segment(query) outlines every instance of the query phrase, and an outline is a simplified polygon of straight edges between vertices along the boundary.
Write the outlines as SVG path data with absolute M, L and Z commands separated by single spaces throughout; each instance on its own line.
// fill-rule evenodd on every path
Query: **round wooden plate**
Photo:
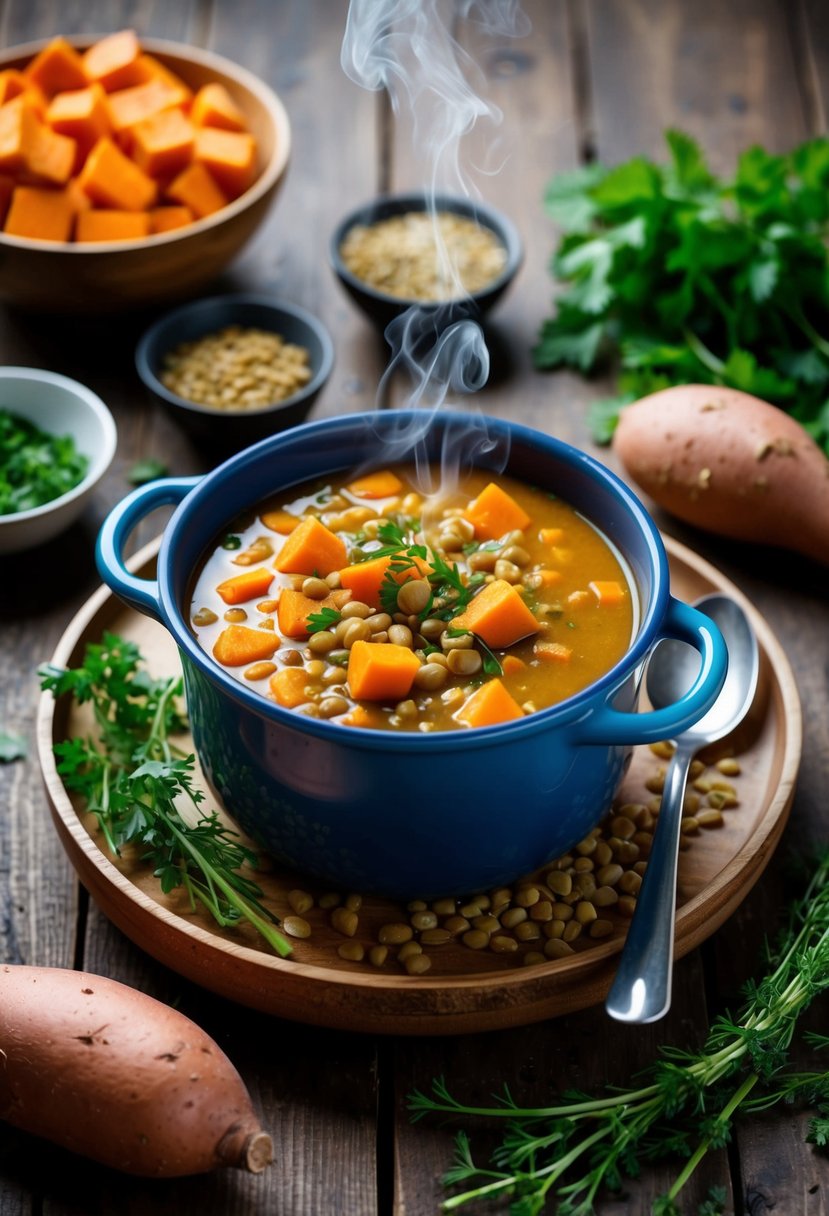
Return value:
M 316 907 L 308 914 L 313 936 L 295 942 L 293 956 L 285 960 L 274 955 L 247 926 L 223 932 L 205 912 L 193 912 L 179 892 L 165 898 L 146 866 L 130 857 L 112 858 L 96 829 L 95 820 L 74 806 L 56 770 L 53 743 L 88 731 L 87 717 L 67 699 L 44 694 L 39 708 L 38 743 L 41 766 L 58 834 L 79 876 L 104 913 L 137 945 L 185 978 L 251 1008 L 309 1024 L 374 1033 L 413 1034 L 469 1033 L 536 1022 L 600 1002 L 608 989 L 624 937 L 625 920 L 615 918 L 613 935 L 600 941 L 577 939 L 574 955 L 540 964 L 522 966 L 521 951 L 506 955 L 471 950 L 456 942 L 429 950 L 433 968 L 424 976 L 410 978 L 391 955 L 382 968 L 341 960 L 336 947 L 345 940 L 330 927 L 327 913 Z M 681 855 L 675 949 L 679 958 L 715 931 L 738 906 L 763 871 L 781 835 L 792 800 L 801 747 L 801 712 L 793 676 L 785 654 L 764 620 L 728 579 L 685 547 L 667 538 L 673 593 L 687 602 L 715 590 L 729 593 L 746 608 L 758 637 L 761 653 L 761 680 L 754 708 L 731 742 L 744 770 L 737 780 L 740 805 L 726 813 L 724 827 L 695 834 Z M 163 627 L 126 607 L 104 586 L 93 595 L 67 628 L 52 660 L 58 666 L 77 666 L 87 642 L 98 642 L 106 629 L 136 641 L 154 675 L 172 674 L 179 669 L 176 648 Z M 297 886 L 319 896 L 325 892 L 314 880 L 275 867 L 256 874 L 268 904 L 279 917 L 290 913 L 286 894 Z M 389 901 L 367 896 L 361 910 L 357 940 L 371 945 L 381 924 L 406 918 L 403 910 Z M 636 749 L 620 801 L 647 801 L 644 783 L 659 763 L 648 748 Z M 138 553 L 131 568 L 146 576 L 152 573 L 158 541 Z

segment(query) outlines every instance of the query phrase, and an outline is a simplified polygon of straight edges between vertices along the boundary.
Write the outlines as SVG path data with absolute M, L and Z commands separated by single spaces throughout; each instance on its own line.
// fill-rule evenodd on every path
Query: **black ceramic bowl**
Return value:
M 344 263 L 341 248 L 345 235 L 356 225 L 369 225 L 396 215 L 427 210 L 432 201 L 422 191 L 381 197 L 352 211 L 343 218 L 334 231 L 330 241 L 329 254 L 332 267 L 346 291 L 371 319 L 383 329 L 412 305 L 437 312 L 443 309 L 448 321 L 468 317 L 478 319 L 496 304 L 512 281 L 522 262 L 523 252 L 521 240 L 512 222 L 502 213 L 478 199 L 437 194 L 434 199 L 435 212 L 449 212 L 472 219 L 493 232 L 506 251 L 506 261 L 502 272 L 482 289 L 467 296 L 444 302 L 426 302 L 389 295 L 371 286 L 351 272 Z
M 327 330 L 317 318 L 295 305 L 256 294 L 227 294 L 188 303 L 164 315 L 145 332 L 136 349 L 135 361 L 138 373 L 147 388 L 171 413 L 195 440 L 229 454 L 270 435 L 305 421 L 313 403 L 329 376 L 333 365 L 334 347 Z M 180 344 L 215 333 L 230 325 L 261 329 L 279 334 L 288 342 L 308 349 L 311 378 L 302 389 L 291 396 L 255 409 L 219 409 L 194 403 L 169 390 L 159 378 L 166 355 Z

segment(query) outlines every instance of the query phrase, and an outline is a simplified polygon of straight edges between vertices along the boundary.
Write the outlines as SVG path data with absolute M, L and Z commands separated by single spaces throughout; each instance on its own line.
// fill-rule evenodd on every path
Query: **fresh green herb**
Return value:
M 306 626 L 309 634 L 331 629 L 342 619 L 342 613 L 335 609 L 328 607 L 324 607 L 318 612 L 308 614 Z
M 69 693 L 79 703 L 91 703 L 98 738 L 74 738 L 55 744 L 58 770 L 67 789 L 80 795 L 96 818 L 110 850 L 118 856 L 125 845 L 138 845 L 165 893 L 183 885 L 193 907 L 202 902 L 221 927 L 248 920 L 277 953 L 286 956 L 292 951 L 288 941 L 272 927 L 279 921 L 261 904 L 261 888 L 239 871 L 243 865 L 255 863 L 256 857 L 214 813 L 204 814 L 199 807 L 205 795 L 194 785 L 194 759 L 169 740 L 187 726 L 178 706 L 182 686 L 180 678 L 153 679 L 143 667 L 142 655 L 135 644 L 107 631 L 100 643 L 87 643 L 81 667 L 66 670 L 49 665 L 40 669 L 41 687 L 58 697 Z M 193 827 L 184 819 L 176 804 L 178 800 L 200 810 L 200 816 Z
M 466 629 L 454 627 L 447 630 L 449 637 L 458 637 L 470 634 L 483 653 L 483 671 L 489 676 L 503 676 L 503 667 L 495 654 L 479 636 Z
M 83 480 L 89 465 L 88 457 L 79 452 L 72 436 L 58 436 L 44 431 L 30 421 L 0 407 L 0 515 L 15 514 L 37 508 L 66 494 Z
M 128 481 L 135 486 L 139 486 L 167 476 L 168 472 L 167 466 L 159 460 L 154 458 L 146 458 L 134 463 L 130 468 L 127 475 Z
M 829 1072 L 789 1072 L 788 1053 L 798 1018 L 819 994 L 829 989 L 829 852 L 820 861 L 801 899 L 792 906 L 787 927 L 776 950 L 767 953 L 768 974 L 744 988 L 745 1003 L 736 1019 L 726 1015 L 714 1020 L 701 1051 L 691 1052 L 663 1046 L 660 1059 L 643 1075 L 643 1085 L 597 1097 L 572 1091 L 546 1108 L 519 1109 L 506 1086 L 495 1107 L 469 1106 L 453 1098 L 442 1078 L 434 1081 L 431 1097 L 415 1090 L 408 1102 L 415 1119 L 432 1112 L 510 1120 L 502 1142 L 493 1155 L 493 1168 L 482 1168 L 474 1162 L 467 1133 L 457 1134 L 455 1163 L 444 1179 L 446 1185 L 475 1185 L 443 1202 L 443 1210 L 450 1211 L 472 1201 L 510 1196 L 514 1216 L 538 1216 L 549 1198 L 555 1211 L 573 1216 L 589 1216 L 600 1188 L 620 1189 L 624 1177 L 634 1177 L 642 1160 L 681 1154 L 687 1159 L 669 1190 L 653 1208 L 661 1216 L 679 1216 L 678 1196 L 709 1149 L 727 1144 L 735 1115 L 764 1110 L 778 1102 L 806 1101 L 817 1110 L 808 1137 L 818 1146 L 829 1143 Z M 829 1046 L 828 1036 L 806 1035 L 807 1042 L 818 1049 Z
M 817 137 L 786 155 L 773 155 L 756 146 L 744 151 L 730 180 L 713 176 L 698 145 L 687 135 L 672 129 L 665 133 L 670 156 L 666 166 L 638 157 L 611 169 L 596 165 L 554 178 L 545 193 L 546 211 L 565 233 L 551 261 L 552 274 L 567 286 L 557 298 L 557 316 L 544 322 L 533 354 L 538 368 L 574 367 L 589 375 L 609 353 L 621 360 L 617 400 L 594 405 L 589 421 L 598 442 L 608 442 L 621 406 L 632 400 L 675 383 L 699 382 L 727 385 L 770 401 L 791 412 L 829 453 L 829 140 Z
M 429 614 L 440 619 L 448 620 L 464 611 L 478 588 L 483 584 L 485 576 L 482 571 L 475 571 L 465 578 L 456 563 L 448 564 L 440 554 L 434 553 L 429 560 L 433 571 L 428 577 L 434 589 L 434 598 L 447 601 L 439 608 L 429 607 Z
M 224 538 L 220 546 L 225 550 L 231 551 L 241 549 L 242 541 L 241 537 L 235 534 L 227 534 Z
M 4 731 L 0 731 L 0 762 L 7 763 L 26 758 L 28 754 L 28 744 L 24 737 Z

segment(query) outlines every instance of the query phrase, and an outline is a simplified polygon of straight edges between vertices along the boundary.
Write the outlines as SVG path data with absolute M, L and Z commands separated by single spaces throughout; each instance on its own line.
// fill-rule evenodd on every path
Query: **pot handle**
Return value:
M 132 531 L 143 518 L 160 506 L 179 503 L 202 478 L 196 477 L 158 479 L 134 490 L 123 498 L 106 517 L 98 535 L 96 547 L 96 564 L 103 581 L 128 605 L 157 620 L 161 620 L 158 584 L 156 580 L 138 578 L 127 570 L 123 557 L 124 547 Z
M 584 743 L 636 745 L 674 738 L 697 721 L 710 709 L 720 692 L 725 679 L 728 661 L 727 649 L 721 632 L 712 619 L 695 608 L 671 597 L 659 636 L 677 639 L 691 644 L 701 654 L 701 666 L 695 681 L 687 693 L 671 706 L 642 713 L 620 712 L 605 704 L 582 722 L 574 724 L 575 743 Z

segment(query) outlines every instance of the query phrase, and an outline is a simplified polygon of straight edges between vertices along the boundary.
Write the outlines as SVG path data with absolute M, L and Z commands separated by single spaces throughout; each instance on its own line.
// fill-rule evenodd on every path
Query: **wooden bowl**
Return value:
M 217 55 L 185 45 L 159 40 L 141 39 L 142 48 L 182 78 L 194 91 L 211 80 L 223 84 L 246 116 L 257 143 L 261 166 L 256 180 L 248 190 L 219 211 L 184 228 L 141 239 L 77 244 L 42 241 L 0 234 L 0 298 L 30 311 L 95 314 L 171 301 L 191 295 L 220 273 L 261 225 L 283 181 L 290 154 L 291 130 L 285 107 L 275 93 L 252 73 Z M 0 55 L 0 69 L 24 67 L 49 39 L 5 49 Z M 97 40 L 93 34 L 66 39 L 81 51 Z

